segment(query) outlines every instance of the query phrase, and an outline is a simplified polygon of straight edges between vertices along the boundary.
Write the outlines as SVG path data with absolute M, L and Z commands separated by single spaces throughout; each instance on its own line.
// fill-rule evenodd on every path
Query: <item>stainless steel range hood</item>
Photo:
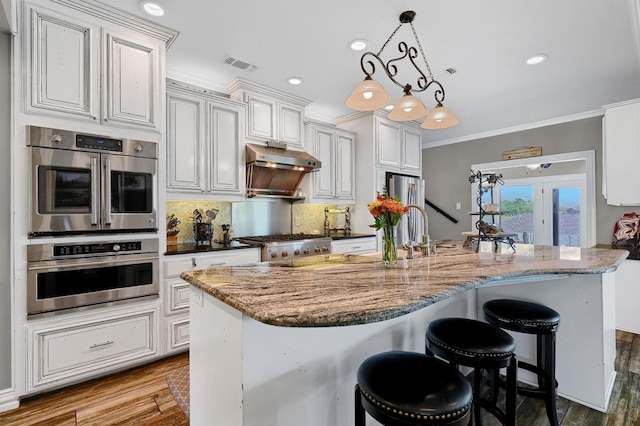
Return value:
M 246 166 L 247 196 L 251 198 L 258 195 L 285 198 L 301 198 L 295 196 L 297 188 L 306 174 L 320 168 L 321 162 L 304 151 L 298 151 L 272 146 L 266 146 L 246 143 Z

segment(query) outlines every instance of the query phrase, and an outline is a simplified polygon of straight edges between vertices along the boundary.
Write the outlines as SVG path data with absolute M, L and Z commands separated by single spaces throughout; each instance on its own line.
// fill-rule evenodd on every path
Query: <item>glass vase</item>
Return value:
M 382 258 L 384 265 L 395 265 L 397 261 L 397 250 L 395 236 L 395 227 L 391 226 L 383 226 L 383 241 Z

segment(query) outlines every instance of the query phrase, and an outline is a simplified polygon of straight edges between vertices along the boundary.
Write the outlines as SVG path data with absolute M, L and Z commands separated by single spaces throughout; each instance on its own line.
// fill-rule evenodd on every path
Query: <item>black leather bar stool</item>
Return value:
M 533 389 L 519 386 L 517 392 L 521 395 L 544 400 L 549 421 L 552 426 L 559 426 L 556 406 L 557 386 L 555 375 L 556 334 L 560 320 L 560 314 L 554 310 L 541 304 L 524 301 L 508 299 L 497 299 L 488 301 L 483 306 L 486 320 L 491 323 L 503 329 L 529 334 L 535 334 L 537 342 L 536 353 L 536 366 L 522 361 L 517 362 L 519 367 L 537 374 L 538 389 Z
M 427 355 L 436 355 L 447 360 L 453 366 L 463 365 L 474 368 L 473 399 L 473 420 L 477 426 L 482 425 L 481 414 L 481 408 L 493 414 L 503 425 L 512 426 L 516 424 L 517 368 L 515 356 L 515 342 L 509 334 L 497 327 L 487 323 L 470 319 L 460 318 L 444 318 L 431 321 L 428 326 L 426 334 L 426 349 Z M 490 373 L 497 372 L 502 368 L 507 368 L 506 397 L 506 404 L 504 412 L 497 405 L 498 392 L 492 392 L 489 398 L 481 397 L 482 377 L 482 371 L 487 369 Z
M 472 396 L 472 389 L 465 377 L 446 363 L 419 353 L 392 351 L 371 356 L 360 365 L 357 374 L 358 382 L 355 387 L 355 426 L 365 426 L 365 410 L 376 420 L 386 426 L 432 425 L 463 426 L 468 425 Z

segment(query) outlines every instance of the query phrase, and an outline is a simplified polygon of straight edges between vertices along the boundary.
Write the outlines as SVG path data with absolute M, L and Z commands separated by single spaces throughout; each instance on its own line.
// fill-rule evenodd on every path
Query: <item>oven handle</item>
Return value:
M 112 222 L 111 211 L 111 162 L 109 158 L 105 158 L 105 185 L 104 206 L 105 212 L 105 225 L 111 226 L 111 220 Z
M 90 157 L 90 168 L 92 188 L 91 189 L 91 226 L 97 226 L 98 224 L 99 200 L 98 195 L 100 190 L 99 185 L 97 174 L 97 157 Z
M 156 256 L 136 256 L 135 258 L 119 259 L 121 258 L 115 259 L 111 258 L 102 260 L 98 258 L 57 260 L 36 262 L 29 262 L 27 268 L 30 271 L 56 271 L 65 270 L 84 269 L 88 267 L 105 267 L 112 266 L 129 265 L 149 261 L 156 262 L 160 259 Z

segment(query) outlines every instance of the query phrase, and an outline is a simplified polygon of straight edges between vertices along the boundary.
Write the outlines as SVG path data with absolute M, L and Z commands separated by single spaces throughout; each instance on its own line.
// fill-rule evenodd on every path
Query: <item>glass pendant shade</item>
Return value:
M 357 111 L 373 111 L 385 107 L 391 101 L 391 97 L 384 89 L 381 84 L 375 81 L 368 75 L 364 80 L 356 86 L 351 94 L 346 101 L 346 105 L 350 108 Z
M 436 107 L 428 114 L 421 126 L 421 128 L 428 129 L 440 129 L 452 127 L 459 124 L 459 120 L 455 116 L 451 110 L 445 107 L 439 102 Z
M 393 108 L 387 117 L 391 120 L 398 121 L 409 121 L 421 118 L 427 115 L 428 111 L 422 102 L 417 98 L 409 93 L 405 95 L 396 102 Z

